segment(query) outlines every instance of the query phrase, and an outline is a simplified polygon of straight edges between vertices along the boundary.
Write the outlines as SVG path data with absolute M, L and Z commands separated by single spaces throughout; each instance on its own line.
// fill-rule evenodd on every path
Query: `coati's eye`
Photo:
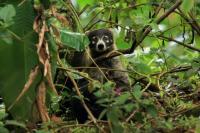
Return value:
M 104 42 L 109 43 L 110 41 L 109 42 L 109 37 L 106 35 L 104 36 L 103 37 Z
M 91 44 L 96 44 L 98 39 L 96 36 L 93 36 L 91 39 Z
M 90 39 L 90 45 L 89 46 L 90 48 L 94 48 L 96 43 L 97 43 L 98 39 L 97 36 L 92 36 Z
M 94 36 L 93 35 L 92 40 L 97 40 L 97 38 L 98 37 Z
M 104 42 L 108 44 L 112 44 L 113 41 L 112 38 L 111 38 L 107 35 L 103 36 L 103 38 Z
M 110 38 L 106 35 L 104 36 L 103 37 L 104 40 L 108 40 Z
M 106 34 L 104 37 L 104 38 L 108 39 L 109 38 Z

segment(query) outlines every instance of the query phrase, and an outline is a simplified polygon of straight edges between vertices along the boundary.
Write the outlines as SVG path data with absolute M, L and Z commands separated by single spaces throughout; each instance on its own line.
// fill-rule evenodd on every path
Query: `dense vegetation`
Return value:
M 0 95 L 1 99 L 0 110 L 0 133 L 17 132 L 34 132 L 38 133 L 57 132 L 112 132 L 116 133 L 127 132 L 195 132 L 200 133 L 200 128 L 199 124 L 200 108 L 199 102 L 200 96 L 200 12 L 200 1 L 196 0 L 88 0 L 0 0 Z M 103 60 L 117 56 L 119 56 L 123 64 L 127 69 L 124 72 L 129 74 L 131 86 L 131 90 L 123 93 L 116 97 L 113 91 L 115 84 L 111 81 L 102 84 L 90 78 L 86 73 L 78 71 L 69 65 L 72 60 L 71 56 L 77 51 L 84 51 L 89 43 L 85 32 L 100 28 L 110 28 L 113 32 L 115 36 L 115 41 L 118 48 L 118 52 L 93 60 Z M 85 108 L 88 108 L 84 101 L 86 101 L 81 91 L 78 87 L 70 88 L 67 83 L 67 79 L 71 79 L 76 87 L 76 81 L 83 77 L 89 80 L 90 84 L 87 89 L 91 91 L 96 87 L 104 88 L 94 93 L 98 99 L 97 102 L 105 107 L 101 114 L 106 114 L 108 120 L 101 120 L 94 117 L 89 107 L 88 111 L 90 120 L 85 124 L 81 124 L 71 117 L 70 110 L 67 104 L 63 113 L 63 102 L 68 103 L 75 98 L 81 101 Z

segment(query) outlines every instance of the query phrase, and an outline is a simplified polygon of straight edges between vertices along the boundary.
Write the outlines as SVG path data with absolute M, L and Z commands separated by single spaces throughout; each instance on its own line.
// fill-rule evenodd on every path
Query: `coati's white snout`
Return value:
M 102 38 L 100 39 L 99 39 L 96 45 L 96 51 L 98 52 L 102 52 L 106 50 L 106 45 Z

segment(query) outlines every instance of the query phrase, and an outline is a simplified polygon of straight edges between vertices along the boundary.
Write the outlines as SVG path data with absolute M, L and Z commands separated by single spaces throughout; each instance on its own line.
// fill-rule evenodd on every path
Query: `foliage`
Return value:
M 6 6 L 2 6 L 0 12 L 0 18 L 1 22 L 0 26 L 1 34 L 0 40 L 1 44 L 0 47 L 1 51 L 0 56 L 1 61 L 0 72 L 0 87 L 1 85 L 0 93 L 4 100 L 4 101 L 8 108 L 13 102 L 19 94 L 24 85 L 25 84 L 31 69 L 38 63 L 38 57 L 37 59 L 35 44 L 37 40 L 36 34 L 34 33 L 32 28 L 35 15 L 32 7 L 31 2 L 25 2 L 22 6 L 17 6 L 18 2 L 12 1 L 14 2 L 9 2 L 3 4 Z M 30 114 L 31 110 L 31 105 L 35 99 L 35 93 L 34 89 L 38 81 L 38 80 L 35 80 L 28 92 L 24 96 L 15 106 L 15 107 L 10 110 L 14 117 L 25 120 L 29 119 Z M 39 75 L 38 78 L 39 79 Z
M 38 0 L 14 1 L 3 0 L 0 4 L 0 82 L 0 95 L 3 99 L 0 110 L 0 132 L 19 131 L 34 131 L 38 133 L 47 132 L 57 132 L 65 129 L 72 132 L 86 132 L 109 131 L 117 133 L 128 132 L 199 132 L 199 100 L 200 96 L 199 92 L 200 84 L 200 21 L 200 2 L 196 0 L 179 0 L 175 1 L 167 0 L 71 0 Z M 118 53 L 126 55 L 121 60 L 129 75 L 131 84 L 131 90 L 118 94 L 114 82 L 110 81 L 102 84 L 90 78 L 86 73 L 78 71 L 70 66 L 71 60 L 74 52 L 85 50 L 89 43 L 86 35 L 87 31 L 99 28 L 110 28 L 113 32 L 115 36 L 115 42 L 119 50 Z M 84 78 L 88 79 L 88 90 L 94 94 L 97 99 L 97 103 L 104 108 L 96 122 L 93 118 L 91 123 L 77 124 L 75 120 L 69 121 L 70 113 L 70 108 L 65 107 L 69 112 L 61 113 L 61 119 L 53 118 L 61 111 L 60 105 L 63 99 L 65 104 L 70 102 L 75 99 L 80 100 L 82 104 L 89 99 L 84 97 L 81 90 L 76 90 L 69 87 L 66 77 L 70 78 L 76 82 L 80 79 Z M 38 122 L 38 114 L 40 114 L 41 128 L 29 126 L 29 122 L 34 123 Z M 104 116 L 108 117 L 106 121 L 100 121 Z M 134 48 L 132 53 L 123 52 L 132 49 Z M 46 100 L 38 101 L 38 97 Z M 58 95 L 54 92 L 56 87 Z M 43 89 L 44 94 L 39 93 Z M 57 70 L 61 70 L 59 75 Z M 66 122 L 61 122 L 62 118 Z M 102 88 L 97 90 L 94 88 Z M 39 105 L 43 105 L 42 109 Z M 47 115 L 43 112 L 47 111 Z

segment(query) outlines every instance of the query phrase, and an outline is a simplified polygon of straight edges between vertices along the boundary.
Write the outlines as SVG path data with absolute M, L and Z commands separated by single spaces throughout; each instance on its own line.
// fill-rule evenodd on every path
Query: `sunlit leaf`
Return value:
M 87 36 L 84 34 L 78 33 L 67 31 L 63 29 L 61 30 L 60 31 L 60 40 L 63 45 L 66 46 L 76 49 L 77 51 L 81 51 L 84 50 L 87 45 L 89 45 L 89 41 Z
M 126 43 L 121 36 L 118 38 L 117 38 L 116 42 L 118 49 L 125 49 L 130 48 L 131 44 Z
M 5 23 L 9 23 L 13 18 L 16 14 L 15 7 L 11 4 L 9 4 L 5 6 L 0 8 L 0 19 L 2 19 Z
M 185 13 L 187 13 L 191 10 L 194 5 L 194 0 L 183 0 L 183 2 L 181 6 L 181 7 Z
M 77 2 L 81 9 L 88 4 L 91 5 L 95 3 L 95 0 L 91 0 L 87 1 L 83 0 L 77 0 Z

